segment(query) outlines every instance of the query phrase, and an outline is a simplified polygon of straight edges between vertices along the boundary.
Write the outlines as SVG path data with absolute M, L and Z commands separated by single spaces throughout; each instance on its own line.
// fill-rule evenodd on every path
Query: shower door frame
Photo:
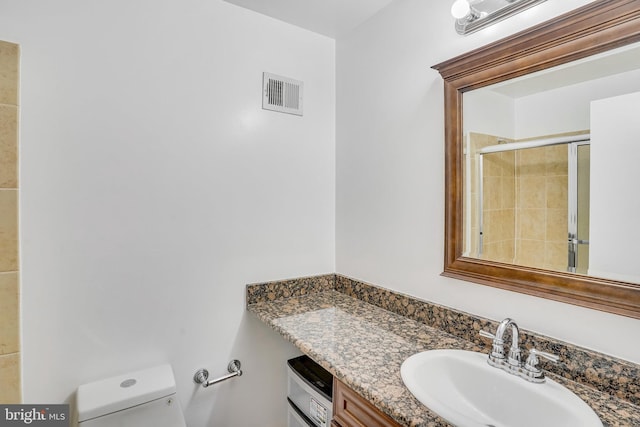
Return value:
M 567 271 L 573 273 L 577 273 L 577 265 L 579 245 L 589 245 L 589 239 L 580 239 L 578 228 L 578 192 L 579 188 L 578 181 L 579 166 L 578 157 L 578 150 L 580 146 L 590 145 L 590 141 L 582 141 L 569 143 L 568 148 L 568 250 Z

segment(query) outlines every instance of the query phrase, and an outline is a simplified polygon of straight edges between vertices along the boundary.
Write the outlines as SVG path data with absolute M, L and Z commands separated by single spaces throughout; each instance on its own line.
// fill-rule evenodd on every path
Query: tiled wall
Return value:
M 483 241 L 481 258 L 489 260 L 560 271 L 567 271 L 568 195 L 568 154 L 566 145 L 559 145 L 483 155 Z M 478 256 L 480 220 L 477 215 L 478 190 L 477 175 L 477 154 L 472 154 L 469 202 L 472 208 L 471 231 L 467 248 L 471 256 Z M 496 136 L 470 133 L 470 154 L 484 147 L 510 141 Z M 548 137 L 572 135 L 565 134 Z
M 519 150 L 516 154 L 517 164 L 517 192 L 516 203 L 518 223 L 516 239 L 516 253 L 515 264 L 562 271 L 567 270 L 568 190 L 568 154 L 566 145 Z
M 513 263 L 515 246 L 516 221 L 515 198 L 516 192 L 515 153 L 510 152 L 487 154 L 483 156 L 483 241 L 481 258 L 500 262 Z M 512 142 L 495 136 L 472 133 L 470 136 L 471 152 L 475 153 L 482 148 L 504 142 Z M 479 245 L 479 218 L 476 217 L 477 209 L 472 209 L 473 214 L 469 248 L 471 254 L 477 254 Z M 475 155 L 471 165 L 471 194 L 470 201 L 473 206 L 477 206 L 478 200 L 478 191 L 477 172 L 479 155 Z
M 0 41 L 0 403 L 19 403 L 21 399 L 20 372 L 19 306 L 18 241 L 18 92 L 19 48 L 16 44 Z

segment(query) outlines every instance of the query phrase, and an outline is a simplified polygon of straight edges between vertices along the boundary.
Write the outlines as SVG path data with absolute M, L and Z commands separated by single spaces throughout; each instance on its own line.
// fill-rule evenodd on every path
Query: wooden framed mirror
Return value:
M 464 207 L 463 93 L 471 91 L 623 47 L 640 40 L 640 0 L 598 0 L 585 6 L 509 37 L 434 66 L 444 79 L 445 131 L 445 255 L 443 275 L 459 279 L 640 319 L 640 283 L 636 283 L 531 267 L 464 256 Z

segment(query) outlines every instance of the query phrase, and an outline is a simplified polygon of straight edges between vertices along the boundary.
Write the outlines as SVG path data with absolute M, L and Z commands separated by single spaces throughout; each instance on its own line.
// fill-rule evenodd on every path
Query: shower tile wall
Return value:
M 516 256 L 514 262 L 520 265 L 540 267 L 547 269 L 566 271 L 567 266 L 568 198 L 568 157 L 567 146 L 560 145 L 520 150 L 516 151 L 517 177 L 517 189 L 516 206 L 518 222 L 516 241 Z
M 516 181 L 515 170 L 515 160 L 514 151 L 484 155 L 484 171 L 483 252 L 483 257 L 502 262 L 513 262 L 514 256 L 514 242 L 516 226 L 515 195 L 515 185 Z
M 18 240 L 18 96 L 19 45 L 0 41 L 0 403 L 19 403 L 21 399 L 20 370 L 19 305 Z
M 563 145 L 498 153 L 485 154 L 483 160 L 483 242 L 481 258 L 489 260 L 563 271 L 567 269 L 567 221 L 568 203 L 567 192 L 568 186 L 567 147 Z M 467 246 L 470 256 L 477 256 L 479 244 L 479 220 L 476 207 L 478 202 L 477 161 L 478 155 L 473 154 L 471 164 L 470 190 L 471 218 L 470 240 Z M 514 141 L 496 136 L 474 133 L 469 133 L 470 153 L 475 153 L 483 147 Z
M 484 155 L 483 163 L 483 233 L 482 258 L 502 262 L 512 263 L 514 258 L 516 221 L 515 214 L 515 158 L 514 151 Z M 506 142 L 511 141 L 495 136 L 471 133 L 470 138 L 471 152 L 474 153 L 484 147 L 497 144 L 501 141 Z M 479 246 L 479 220 L 477 216 L 477 209 L 470 209 L 473 214 L 471 232 L 470 253 L 476 254 Z M 473 206 L 477 206 L 478 200 L 477 165 L 478 155 L 473 157 L 471 168 L 471 202 Z

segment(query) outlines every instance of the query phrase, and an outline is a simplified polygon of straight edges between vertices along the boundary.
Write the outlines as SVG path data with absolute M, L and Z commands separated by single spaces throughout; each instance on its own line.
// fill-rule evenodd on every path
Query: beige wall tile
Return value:
M 500 157 L 500 153 L 492 153 L 483 155 L 483 177 L 497 177 L 502 176 L 503 172 L 502 170 L 504 165 L 503 165 Z
M 483 210 L 490 210 L 497 209 L 501 208 L 502 202 L 502 197 L 501 193 L 502 187 L 502 179 L 499 177 L 485 177 L 483 181 Z
M 488 145 L 489 145 L 489 140 L 490 136 L 489 135 L 472 132 L 469 133 L 471 143 L 472 145 L 476 150 L 484 147 Z
M 519 176 L 544 176 L 546 172 L 545 161 L 545 153 L 543 148 L 529 148 L 529 149 L 518 150 L 517 167 Z
M 15 353 L 20 350 L 19 329 L 19 316 L 18 312 L 19 304 L 18 272 L 9 272 L 7 273 L 0 273 L 0 355 Z
M 497 223 L 495 228 L 498 235 L 497 239 L 502 241 L 506 240 L 510 240 L 515 238 L 515 209 L 503 209 L 498 212 L 496 217 Z
M 0 272 L 13 271 L 18 271 L 18 233 L 17 190 L 0 189 Z
M 544 208 L 546 205 L 546 178 L 543 176 L 526 176 L 524 177 L 519 177 L 518 182 L 518 208 Z
M 546 147 L 546 171 L 547 175 L 568 175 L 568 148 L 565 144 L 561 145 Z
M 496 214 L 496 211 L 489 211 L 484 213 L 483 220 L 483 243 L 488 244 L 492 243 L 496 241 L 496 233 L 494 228 L 497 222 L 495 218 Z
M 0 104 L 5 104 L 18 105 L 18 86 L 19 54 L 19 46 L 16 44 L 0 41 Z
M 568 261 L 568 242 L 545 242 L 545 253 L 544 268 L 559 271 L 567 271 Z
M 0 188 L 17 188 L 18 184 L 17 167 L 18 143 L 18 107 L 9 105 L 0 104 Z
M 502 242 L 504 254 L 505 254 L 505 260 L 504 262 L 512 263 L 514 262 L 515 250 L 515 240 L 513 239 Z
M 0 401 L 4 404 L 10 404 L 21 403 L 20 366 L 20 353 L 12 353 L 14 354 L 0 356 Z
M 19 289 L 17 268 L 18 268 L 18 199 L 17 195 L 18 177 L 17 173 L 18 155 L 18 111 L 19 65 L 19 45 L 0 41 L 0 403 L 21 403 L 19 323 Z
M 499 262 L 509 262 L 509 258 L 507 253 L 506 252 L 505 247 L 505 243 L 506 242 L 502 241 L 501 242 L 497 242 L 495 245 L 495 254 L 494 252 L 493 257 L 491 260 Z
M 484 222 L 483 237 L 483 242 L 488 243 L 496 243 L 500 241 L 499 230 L 500 223 L 499 220 L 499 211 L 491 211 L 488 212 Z
M 481 258 L 481 259 L 490 260 L 496 260 L 499 243 L 485 243 L 483 246 L 483 252 Z
M 515 176 L 504 176 L 501 182 L 502 186 L 502 190 L 501 207 L 504 209 L 511 209 L 515 208 L 516 202 L 516 181 Z
M 514 230 L 515 226 L 514 221 L 514 210 L 496 210 L 487 212 L 484 219 L 483 240 L 483 259 L 504 262 L 511 262 L 513 257 L 513 250 Z
M 501 152 L 501 159 L 503 166 L 504 175 L 515 175 L 515 152 L 513 151 Z
M 545 246 L 545 242 L 536 240 L 521 240 L 517 242 L 516 259 L 516 264 L 535 267 L 540 267 L 544 262 L 545 254 L 544 256 Z
M 518 209 L 518 237 L 522 239 L 539 240 L 544 240 L 546 232 L 546 213 L 544 209 L 539 209 Z
M 546 182 L 547 202 L 546 206 L 549 208 L 568 209 L 568 176 L 548 176 Z
M 568 213 L 567 209 L 547 209 L 547 220 L 545 236 L 545 240 L 548 242 L 558 242 L 566 245 L 568 240 Z

